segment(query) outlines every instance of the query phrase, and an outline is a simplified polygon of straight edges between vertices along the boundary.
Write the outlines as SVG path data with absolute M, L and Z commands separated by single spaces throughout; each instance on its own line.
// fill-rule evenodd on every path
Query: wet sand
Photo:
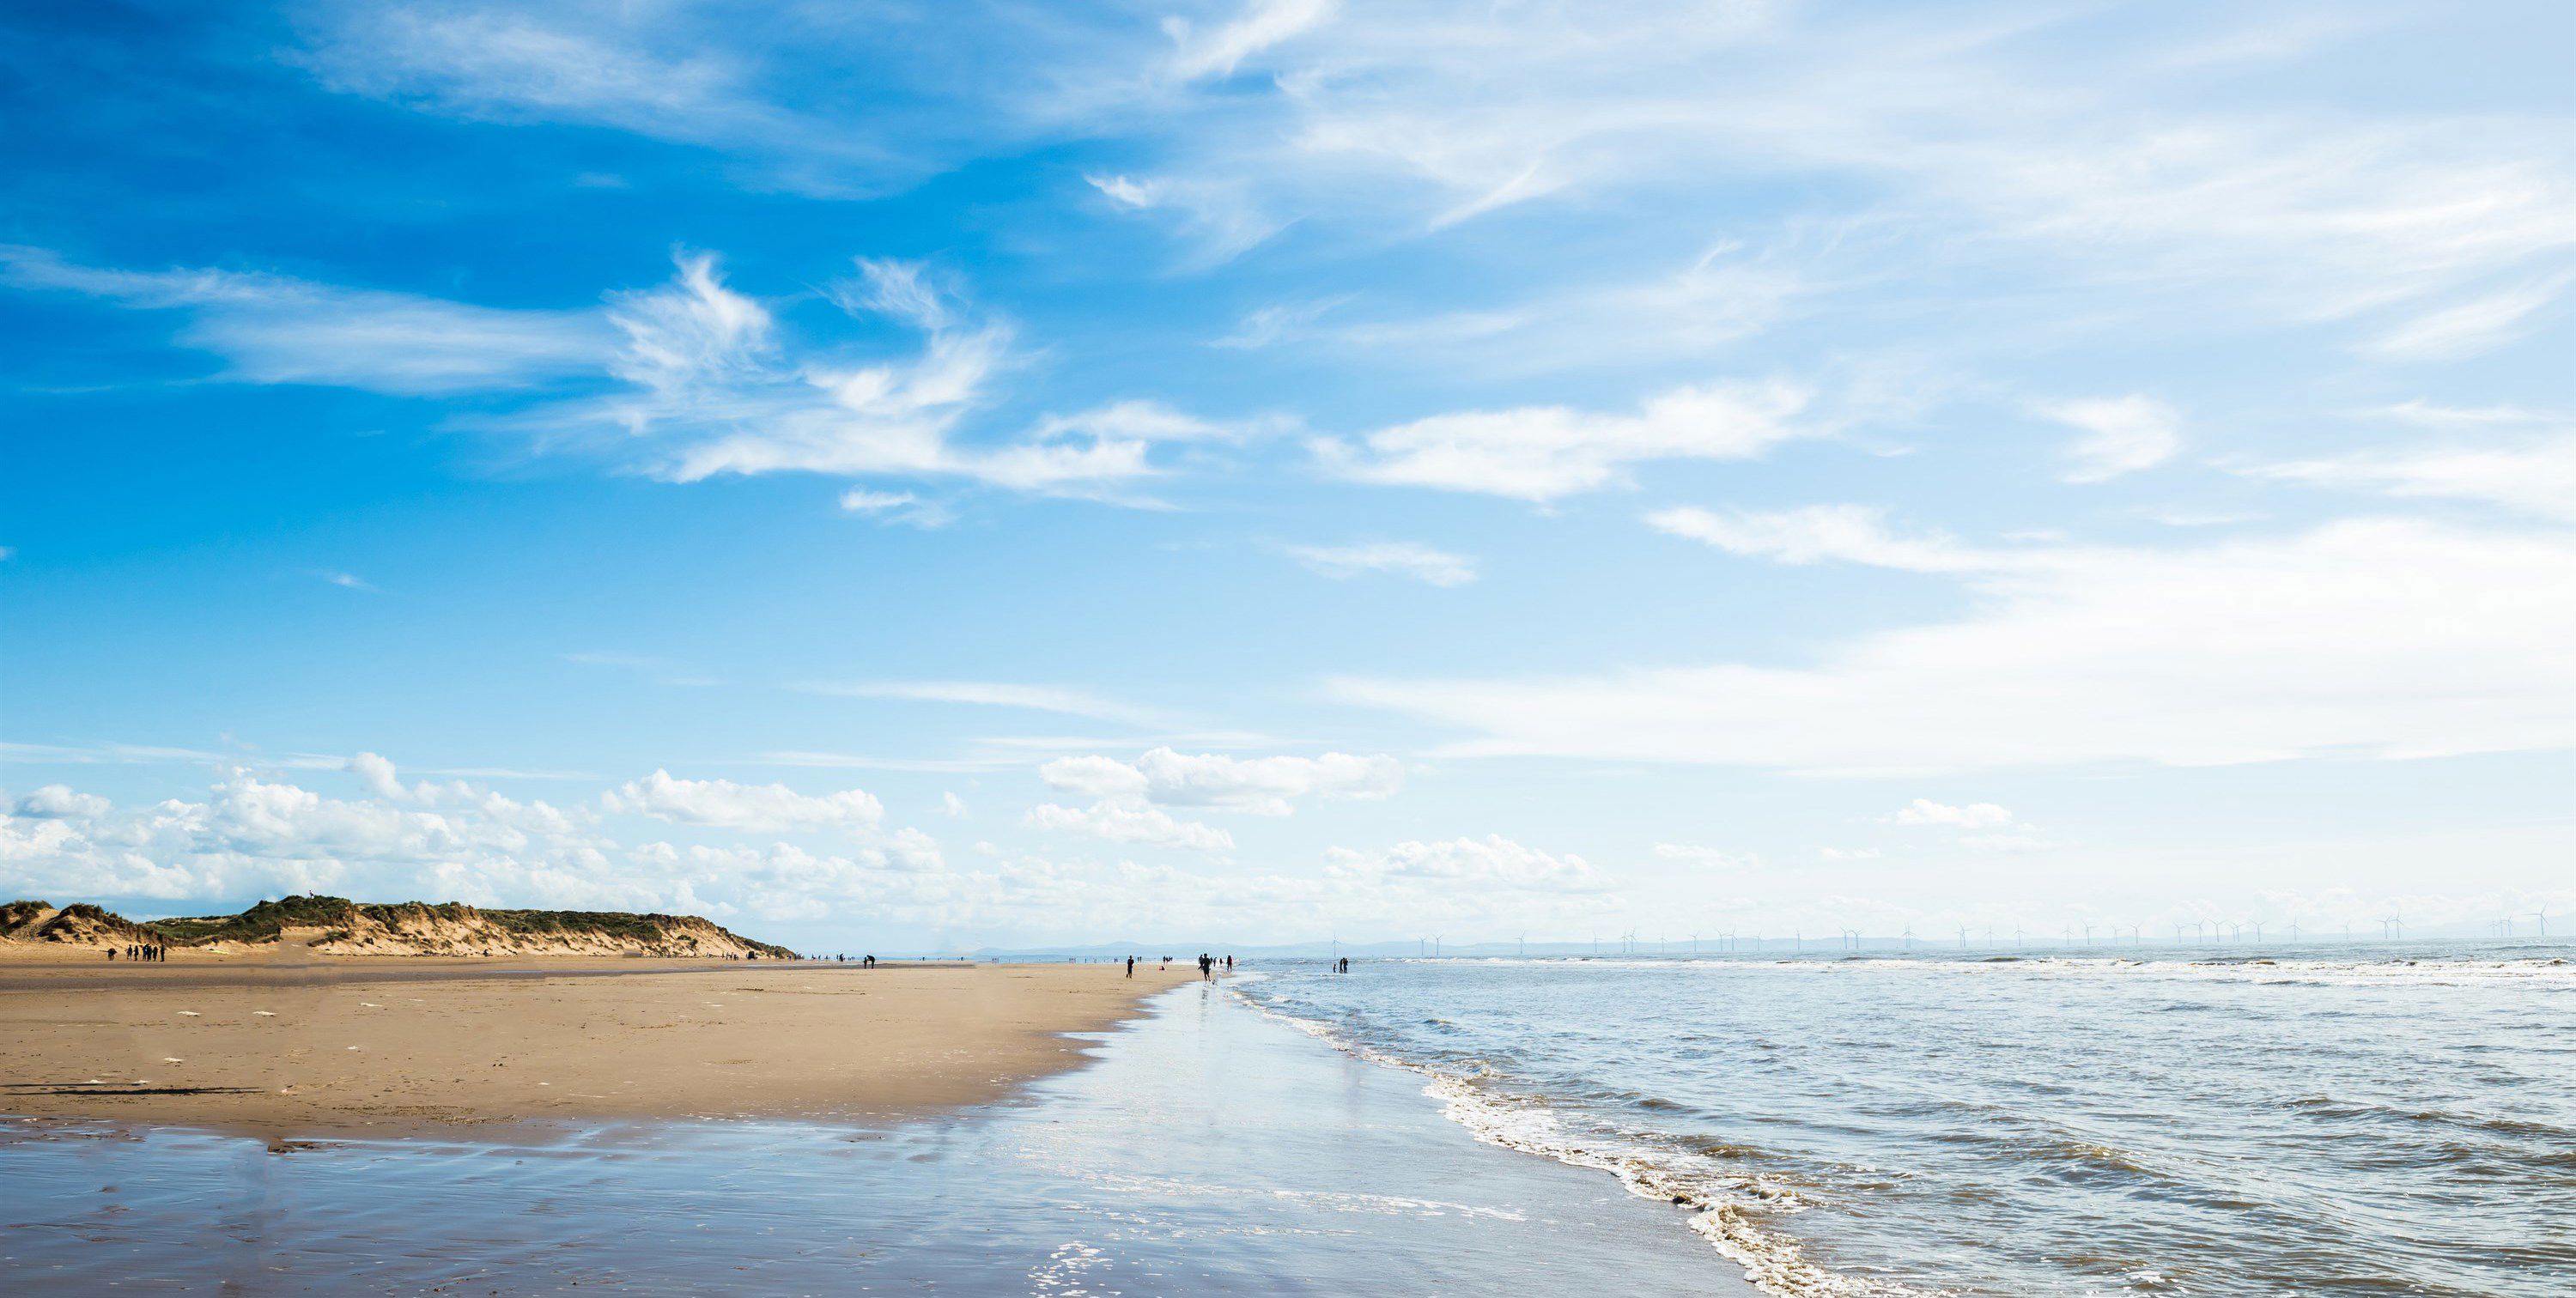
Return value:
M 479 1140 L 325 1141 L 275 1152 L 254 1141 L 184 1130 L 0 1121 L 0 1269 L 16 1292 L 36 1295 L 147 1291 L 266 1294 L 611 1292 L 680 1295 L 886 1294 L 1368 1295 L 1615 1293 L 1758 1298 L 1732 1265 L 1690 1230 L 1688 1211 L 1629 1194 L 1614 1177 L 1486 1145 L 1443 1116 L 1416 1075 L 1351 1058 L 1208 987 L 1185 985 L 1153 997 L 1144 1017 L 1092 1040 L 1093 1064 L 1037 1080 L 997 1103 L 874 1125 L 749 1122 L 600 1124 L 541 1147 Z
M 0 1113 L 203 1127 L 275 1140 L 332 1135 L 402 1136 L 508 1124 L 693 1117 L 862 1120 L 989 1101 L 1024 1081 L 1080 1062 L 1079 1044 L 1065 1034 L 1098 1031 L 1134 1015 L 1143 996 L 1196 974 L 1141 967 L 1131 982 L 1113 965 L 992 966 L 658 961 L 627 959 L 463 960 L 299 957 L 132 965 L 96 959 L 0 962 Z

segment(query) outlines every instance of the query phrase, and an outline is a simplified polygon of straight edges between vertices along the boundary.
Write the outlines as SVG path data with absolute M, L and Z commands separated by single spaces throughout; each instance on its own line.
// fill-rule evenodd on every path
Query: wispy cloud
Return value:
M 1676 389 L 1651 398 L 1634 415 L 1542 406 L 1443 414 L 1378 430 L 1353 442 L 1319 438 L 1314 449 L 1326 469 L 1356 481 L 1492 494 L 1543 503 L 1571 494 L 1621 485 L 1630 465 L 1658 460 L 1751 458 L 1802 433 L 1792 421 L 1810 396 L 1792 383 L 1726 383 Z
M 1475 582 L 1478 574 L 1474 562 L 1466 557 L 1413 542 L 1383 542 L 1338 546 L 1287 546 L 1284 551 L 1314 572 L 1337 579 L 1347 579 L 1369 573 L 1383 573 L 1411 578 L 1435 586 L 1452 587 Z
M 1136 706 L 1083 690 L 1056 686 L 1005 682 L 916 680 L 912 681 L 806 682 L 792 687 L 802 692 L 842 697 L 940 703 L 1025 710 L 1144 726 L 1168 724 L 1171 716 L 1160 710 Z
M 126 271 L 76 265 L 45 249 L 0 245 L 0 281 L 21 289 L 76 293 L 136 308 L 184 312 L 189 318 L 178 334 L 180 343 L 225 357 L 228 378 L 255 383 L 327 384 L 409 395 L 524 388 L 600 371 L 612 355 L 613 335 L 596 313 L 494 309 L 401 293 L 331 286 L 268 274 L 214 270 Z
M 1924 772 L 2129 761 L 2199 766 L 2335 754 L 2394 758 L 2558 748 L 2575 720 L 2564 683 L 2564 646 L 2576 640 L 2576 550 L 2563 535 L 2456 529 L 2405 520 L 2353 520 L 2294 535 L 2175 550 L 2064 548 L 2037 560 L 1962 571 L 1984 599 L 1968 616 L 1854 637 L 1800 667 L 1736 663 L 1522 679 L 1341 679 L 1336 696 L 1467 731 L 1447 752 L 1720 763 L 1830 772 Z M 1894 557 L 1919 568 L 1916 550 L 1899 547 Z
M 2041 403 L 2033 408 L 2039 415 L 2082 431 L 2085 435 L 2067 447 L 2065 454 L 2070 463 L 2061 475 L 2068 483 L 2094 484 L 2161 464 L 2173 456 L 2181 446 L 2179 414 L 2165 404 L 2140 395 Z

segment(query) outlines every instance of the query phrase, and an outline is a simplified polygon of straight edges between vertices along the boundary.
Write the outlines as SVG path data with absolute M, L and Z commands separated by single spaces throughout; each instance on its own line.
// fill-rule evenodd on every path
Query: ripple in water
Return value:
M 2055 1292 L 2562 1295 L 2576 1285 L 2576 971 L 2557 947 L 2416 943 L 2397 948 L 2267 947 L 2261 957 L 2158 960 L 2043 957 L 1384 961 L 1359 963 L 1350 976 L 1290 965 L 1241 988 L 1257 1005 L 1353 1052 L 1421 1073 L 1453 1117 L 1488 1141 L 1615 1174 L 1635 1192 L 1694 1208 L 1689 1224 L 1767 1290 L 1798 1295 Z

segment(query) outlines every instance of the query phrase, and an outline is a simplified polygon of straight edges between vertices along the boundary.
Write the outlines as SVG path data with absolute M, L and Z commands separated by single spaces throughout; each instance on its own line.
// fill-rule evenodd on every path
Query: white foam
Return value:
M 1326 1024 L 1276 1010 L 1237 989 L 1229 989 L 1242 1002 L 1268 1018 L 1290 1026 L 1357 1058 L 1426 1077 L 1425 1093 L 1443 1102 L 1444 1115 L 1484 1142 L 1615 1175 L 1634 1195 L 1692 1208 L 1689 1227 L 1742 1269 L 1748 1282 L 1784 1298 L 1911 1298 L 1948 1291 L 1912 1288 L 1889 1281 L 1835 1273 L 1807 1259 L 1796 1240 L 1753 1223 L 1747 1210 L 1786 1215 L 1804 1207 L 1794 1190 L 1753 1175 L 1692 1174 L 1655 1161 L 1659 1151 L 1615 1137 L 1587 1137 L 1567 1130 L 1559 1116 L 1537 1103 L 1498 1095 L 1476 1084 L 1479 1074 L 1466 1076 L 1392 1056 L 1343 1037 Z

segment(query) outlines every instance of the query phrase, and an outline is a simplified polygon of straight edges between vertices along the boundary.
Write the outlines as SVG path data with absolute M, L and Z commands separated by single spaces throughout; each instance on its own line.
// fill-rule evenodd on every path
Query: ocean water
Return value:
M 2536 942 L 2124 949 L 2048 956 L 1986 952 L 1873 956 L 1373 961 L 1337 976 L 1319 964 L 1279 966 L 1237 988 L 1253 1004 L 1361 1057 L 1415 1071 L 1452 1117 L 1487 1141 L 1618 1178 L 1643 1197 L 1686 1204 L 1673 1228 L 1696 1231 L 1717 1260 L 1774 1293 L 2576 1295 L 2576 944 Z
M 1046 1079 L 1004 1104 L 871 1128 L 757 1121 L 546 1127 L 495 1133 L 491 1140 L 324 1141 L 273 1153 L 263 1142 L 205 1132 L 0 1120 L 0 1294 L 486 1294 L 846 1295 L 1473 1295 L 1596 1291 L 1611 1277 L 1619 1294 L 1752 1295 L 1680 1224 L 1684 1209 L 1630 1195 L 1611 1177 L 1482 1145 L 1422 1095 L 1420 1079 L 1338 1052 L 1199 983 L 1155 996 L 1146 1019 L 1098 1038 L 1091 1066 Z

